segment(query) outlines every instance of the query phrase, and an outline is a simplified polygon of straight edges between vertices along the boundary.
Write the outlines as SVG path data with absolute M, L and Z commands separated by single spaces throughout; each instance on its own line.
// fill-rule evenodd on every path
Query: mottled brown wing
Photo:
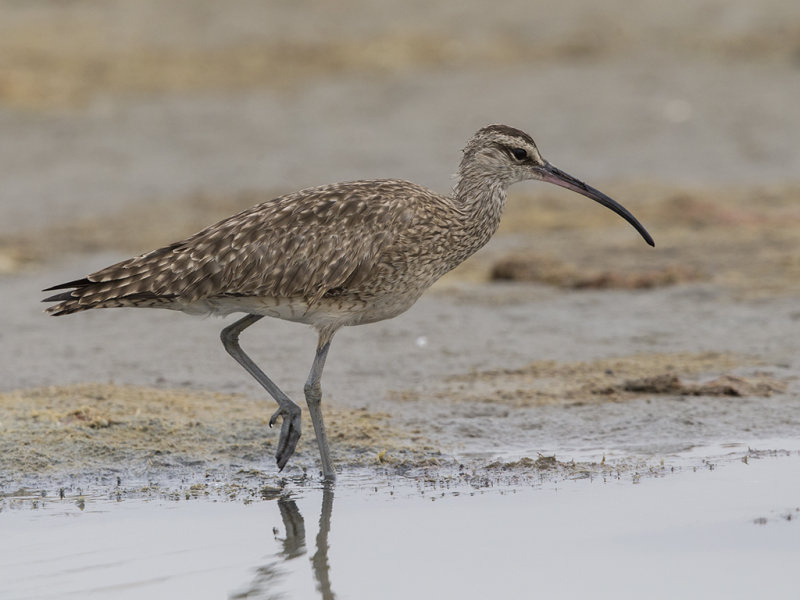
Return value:
M 205 279 L 194 279 L 184 292 L 197 297 L 224 294 L 232 294 L 248 296 L 303 297 L 313 303 L 331 289 L 347 286 L 355 287 L 367 277 L 408 216 L 405 202 L 395 196 L 390 202 L 379 187 L 350 184 L 346 186 L 331 186 L 310 192 L 300 192 L 260 206 L 227 222 L 195 240 L 195 260 L 202 263 L 201 272 L 208 275 Z
M 406 182 L 388 180 L 380 182 L 354 182 L 309 189 L 267 201 L 209 227 L 185 240 L 108 267 L 79 280 L 49 289 L 76 288 L 45 300 L 63 302 L 48 309 L 55 315 L 101 306 L 154 305 L 175 300 L 188 303 L 207 298 L 226 295 L 280 297 L 302 297 L 311 303 L 320 299 L 328 290 L 342 288 L 355 289 L 369 276 L 396 235 L 413 221 L 413 197 L 426 190 Z

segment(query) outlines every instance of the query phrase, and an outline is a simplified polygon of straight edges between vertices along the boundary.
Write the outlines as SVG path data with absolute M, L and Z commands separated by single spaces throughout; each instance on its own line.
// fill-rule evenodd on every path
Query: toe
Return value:
M 282 412 L 280 408 L 270 417 L 269 422 L 269 427 L 271 428 L 276 424 L 277 420 L 282 414 Z
M 287 463 L 289 459 L 294 453 L 301 434 L 300 421 L 300 415 L 298 410 L 298 414 L 290 417 L 284 417 L 279 441 L 275 456 L 279 470 L 282 470 Z

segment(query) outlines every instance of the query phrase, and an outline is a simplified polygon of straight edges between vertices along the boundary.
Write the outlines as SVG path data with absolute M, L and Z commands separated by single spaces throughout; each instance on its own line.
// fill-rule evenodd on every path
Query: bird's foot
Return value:
M 281 432 L 275 456 L 279 470 L 283 469 L 290 458 L 294 453 L 301 434 L 301 410 L 295 403 L 288 405 L 282 405 L 272 416 L 269 421 L 269 426 L 273 427 L 277 421 L 278 417 L 282 417 L 282 423 Z

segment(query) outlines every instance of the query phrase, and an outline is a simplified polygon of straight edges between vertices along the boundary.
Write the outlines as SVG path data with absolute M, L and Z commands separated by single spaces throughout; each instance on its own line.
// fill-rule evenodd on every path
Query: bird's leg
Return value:
M 301 408 L 277 387 L 241 348 L 239 344 L 239 335 L 246 328 L 261 319 L 262 315 L 248 314 L 222 330 L 220 337 L 227 352 L 249 373 L 254 377 L 279 405 L 278 409 L 271 417 L 269 422 L 270 428 L 274 425 L 278 417 L 282 417 L 282 428 L 275 456 L 280 470 L 282 470 L 294 452 L 301 433 Z
M 335 471 L 332 465 L 321 408 L 321 377 L 331 340 L 332 334 L 321 333 L 318 344 L 314 361 L 309 375 L 304 387 L 304 393 L 315 432 L 322 463 L 323 479 L 331 481 L 335 480 Z

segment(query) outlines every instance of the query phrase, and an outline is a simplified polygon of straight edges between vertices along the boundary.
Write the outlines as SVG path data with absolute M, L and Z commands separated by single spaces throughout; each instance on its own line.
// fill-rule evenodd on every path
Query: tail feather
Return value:
M 142 289 L 142 285 L 132 285 L 131 279 L 123 278 L 113 281 L 93 281 L 89 278 L 85 278 L 62 284 L 48 288 L 42 291 L 66 290 L 43 299 L 42 302 L 56 302 L 59 303 L 46 309 L 47 313 L 54 316 L 69 314 L 95 308 L 121 307 L 132 306 L 155 306 L 170 302 L 174 295 L 170 294 L 159 294 L 150 290 Z
M 92 286 L 88 286 L 48 297 L 41 301 L 46 302 L 58 302 L 58 304 L 48 307 L 45 312 L 54 316 L 69 314 L 95 308 L 101 308 L 143 306 L 159 306 L 170 303 L 173 297 L 169 295 L 161 295 L 150 292 L 135 292 L 121 295 L 88 293 Z
M 61 290 L 68 289 L 66 291 L 46 297 L 41 302 L 58 302 L 58 304 L 47 308 L 46 312 L 52 315 L 57 315 L 68 314 L 91 308 L 94 306 L 81 299 L 85 291 L 92 286 L 92 282 L 87 278 L 66 283 L 47 288 L 43 291 Z
M 175 297 L 174 290 L 159 290 L 153 285 L 165 269 L 169 268 L 169 261 L 164 259 L 182 244 L 178 243 L 114 264 L 82 278 L 47 288 L 43 291 L 67 290 L 43 299 L 42 302 L 58 302 L 46 309 L 47 313 L 55 316 L 73 313 L 94 308 L 137 306 L 156 306 L 165 304 Z

